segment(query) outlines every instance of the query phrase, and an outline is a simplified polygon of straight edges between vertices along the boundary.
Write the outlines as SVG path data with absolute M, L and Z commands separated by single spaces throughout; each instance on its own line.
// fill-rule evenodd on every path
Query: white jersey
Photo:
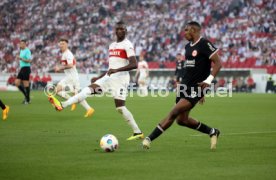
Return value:
M 141 76 L 142 75 L 146 75 L 147 74 L 148 64 L 144 59 L 143 61 L 139 61 L 138 64 L 138 70 Z
M 124 39 L 123 41 L 119 42 L 114 42 L 110 44 L 109 49 L 109 69 L 117 69 L 128 65 L 129 63 L 128 58 L 132 56 L 135 56 L 135 53 L 133 45 L 128 39 Z M 124 75 L 129 76 L 129 72 L 127 71 L 123 71 L 125 72 L 118 72 L 111 75 L 118 76 Z
M 76 61 L 74 56 L 70 50 L 68 48 L 66 51 L 62 53 L 62 57 L 60 61 L 60 64 L 65 65 L 71 64 L 75 65 L 73 67 L 69 69 L 65 69 L 64 72 L 67 78 L 74 79 L 74 80 L 78 80 L 78 73 L 76 67 Z

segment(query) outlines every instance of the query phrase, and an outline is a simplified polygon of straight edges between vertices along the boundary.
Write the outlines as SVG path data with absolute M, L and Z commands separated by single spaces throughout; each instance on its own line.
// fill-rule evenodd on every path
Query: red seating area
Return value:
M 248 58 L 243 62 L 241 62 L 238 60 L 234 62 L 232 62 L 229 60 L 225 62 L 222 62 L 223 69 L 224 68 L 260 68 L 267 69 L 267 73 L 271 74 L 275 74 L 276 72 L 276 66 L 269 65 L 265 65 L 257 66 L 256 63 L 256 58 L 252 57 L 253 58 Z M 150 70 L 151 69 L 157 69 L 162 68 L 175 69 L 175 62 L 168 61 L 163 63 L 155 62 L 148 62 Z

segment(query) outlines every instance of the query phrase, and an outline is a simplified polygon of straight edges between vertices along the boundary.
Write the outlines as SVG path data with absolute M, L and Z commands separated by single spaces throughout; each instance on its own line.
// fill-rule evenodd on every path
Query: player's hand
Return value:
M 98 77 L 95 77 L 91 78 L 91 84 L 95 82 L 99 79 Z
M 118 70 L 116 69 L 109 69 L 107 73 L 108 77 L 109 76 L 114 73 L 118 72 Z
M 55 72 L 59 72 L 60 70 L 60 69 L 57 65 L 54 69 Z
M 198 86 L 201 87 L 202 91 L 203 90 L 211 85 L 208 85 L 210 84 L 203 82 L 198 83 Z
M 199 104 L 203 105 L 205 102 L 205 98 L 203 97 L 199 100 Z

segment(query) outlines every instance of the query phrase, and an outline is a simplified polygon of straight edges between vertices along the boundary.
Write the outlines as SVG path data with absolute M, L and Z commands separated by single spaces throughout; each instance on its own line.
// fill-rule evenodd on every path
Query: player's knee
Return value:
M 17 81 L 16 79 L 15 84 L 17 87 L 20 85 L 20 81 L 18 80 Z
M 187 120 L 182 118 L 177 117 L 179 118 L 176 119 L 176 123 L 181 126 L 187 126 L 188 124 L 187 125 Z
M 102 92 L 102 90 L 100 86 L 96 84 L 92 84 L 88 87 L 90 88 L 92 93 L 90 94 L 101 94 Z
M 179 114 L 179 110 L 175 109 L 174 109 L 170 112 L 169 116 L 172 117 L 169 119 L 176 119 Z
M 117 107 L 116 109 L 118 113 L 123 114 L 123 110 L 127 107 L 122 106 L 121 107 Z

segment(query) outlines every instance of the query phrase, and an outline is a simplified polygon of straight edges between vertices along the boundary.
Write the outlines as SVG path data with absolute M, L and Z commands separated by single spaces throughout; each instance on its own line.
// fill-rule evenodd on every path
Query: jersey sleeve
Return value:
M 74 64 L 74 57 L 72 53 L 67 53 L 66 58 L 67 64 L 69 65 L 70 64 Z
M 148 63 L 146 62 L 144 62 L 144 66 L 147 70 L 149 68 L 148 65 Z
M 209 58 L 210 59 L 218 50 L 210 41 L 206 40 L 205 40 L 202 45 L 203 46 L 202 48 L 203 54 Z
M 31 51 L 30 50 L 26 51 L 26 52 L 25 56 L 27 60 L 31 60 L 32 56 L 31 55 Z
M 135 56 L 134 45 L 133 47 L 132 42 L 131 44 L 130 42 L 126 44 L 125 49 L 126 53 L 128 58 L 134 56 Z

